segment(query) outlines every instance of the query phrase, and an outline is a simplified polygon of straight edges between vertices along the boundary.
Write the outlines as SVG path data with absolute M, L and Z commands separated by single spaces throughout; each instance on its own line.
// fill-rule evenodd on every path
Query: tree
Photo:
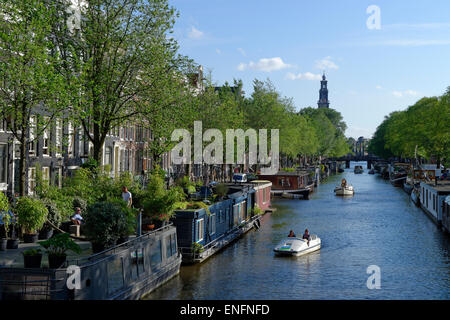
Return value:
M 151 115 L 161 110 L 161 106 L 152 105 L 159 95 L 175 77 L 180 79 L 188 60 L 177 54 L 178 46 L 176 42 L 170 35 L 176 17 L 175 10 L 169 5 L 167 0 L 87 0 L 82 10 L 82 17 L 78 31 L 69 29 L 62 13 L 54 26 L 54 38 L 58 48 L 65 59 L 65 69 L 61 71 L 71 80 L 74 73 L 77 79 L 73 81 L 79 89 L 74 91 L 72 111 L 74 118 L 82 127 L 87 138 L 93 143 L 93 158 L 101 163 L 102 146 L 109 131 L 128 121 Z M 64 14 L 67 10 L 67 5 L 64 0 L 57 0 L 58 4 Z
M 19 176 L 19 193 L 23 196 L 26 192 L 26 181 L 28 149 L 33 147 L 37 140 L 67 105 L 66 100 L 67 85 L 61 75 L 56 71 L 60 61 L 50 40 L 50 21 L 53 14 L 51 7 L 47 6 L 45 0 L 4 0 L 0 8 L 0 56 L 0 111 L 2 118 L 6 119 L 8 128 L 20 144 Z

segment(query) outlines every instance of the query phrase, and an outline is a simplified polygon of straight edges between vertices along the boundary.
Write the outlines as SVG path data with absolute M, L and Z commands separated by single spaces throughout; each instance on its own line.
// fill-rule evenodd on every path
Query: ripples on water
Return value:
M 369 175 L 364 163 L 358 163 L 366 168 L 363 175 L 353 175 L 353 169 L 346 169 L 345 173 L 330 177 L 328 181 L 320 186 L 309 201 L 295 200 L 275 200 L 272 205 L 279 210 L 263 217 L 261 228 L 257 231 L 251 231 L 238 241 L 199 265 L 182 267 L 179 275 L 149 295 L 147 299 L 363 299 L 450 299 L 450 279 L 449 236 L 440 231 L 422 211 L 414 206 L 402 189 L 393 187 L 377 175 Z M 275 257 L 272 248 L 293 229 L 298 236 L 302 235 L 305 228 L 322 239 L 322 247 L 320 251 L 300 257 Z M 381 290 L 369 290 L 365 284 L 369 275 L 366 270 L 369 265 L 378 265 L 381 269 Z M 355 195 L 350 198 L 335 197 L 333 192 L 334 188 L 344 176 L 355 189 Z

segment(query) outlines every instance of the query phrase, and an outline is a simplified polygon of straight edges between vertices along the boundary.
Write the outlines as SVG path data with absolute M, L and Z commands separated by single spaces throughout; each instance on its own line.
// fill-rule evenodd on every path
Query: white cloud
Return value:
M 310 72 L 294 74 L 294 73 L 289 72 L 288 74 L 287 72 L 286 78 L 292 80 L 321 80 L 321 77 L 323 77 L 319 74 L 314 74 Z
M 291 65 L 284 63 L 282 59 L 279 57 L 276 57 L 272 58 L 263 58 L 256 62 L 251 61 L 247 64 L 241 62 L 237 68 L 239 71 L 243 71 L 247 69 L 258 71 L 270 72 L 292 67 Z
M 204 32 L 201 31 L 197 29 L 193 26 L 192 26 L 190 31 L 188 33 L 188 37 L 191 39 L 200 39 L 204 36 Z
M 336 70 L 340 68 L 332 61 L 330 56 L 328 56 L 323 59 L 319 60 L 316 61 L 316 68 L 317 68 L 321 70 L 329 70 L 334 69 Z
M 410 96 L 417 96 L 419 93 L 417 91 L 411 90 L 406 90 L 404 91 L 393 91 L 392 94 L 397 97 Z
M 247 56 L 245 50 L 241 48 L 237 48 L 237 49 L 245 58 Z
M 381 90 L 382 88 L 383 90 L 383 87 L 379 85 L 377 85 L 376 88 L 377 89 Z

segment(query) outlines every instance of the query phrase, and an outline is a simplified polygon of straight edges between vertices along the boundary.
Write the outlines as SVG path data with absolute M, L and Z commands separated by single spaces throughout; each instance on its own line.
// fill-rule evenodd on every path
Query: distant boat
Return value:
M 363 167 L 358 165 L 359 166 L 355 166 L 354 171 L 355 174 L 362 174 L 364 172 Z
M 372 169 L 367 173 L 372 175 L 373 174 L 375 174 L 375 170 L 373 169 Z

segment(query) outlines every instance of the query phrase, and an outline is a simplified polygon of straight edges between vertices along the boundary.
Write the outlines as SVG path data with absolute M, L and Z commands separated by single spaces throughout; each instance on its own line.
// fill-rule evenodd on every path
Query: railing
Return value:
M 147 232 L 140 236 L 125 242 L 121 244 L 107 249 L 101 252 L 85 257 L 77 259 L 68 260 L 65 265 L 72 265 L 70 264 L 81 265 L 87 263 L 91 263 L 118 253 L 128 248 L 133 246 L 137 243 L 148 239 L 156 235 L 165 231 L 174 224 L 170 222 L 165 225 L 157 229 Z

